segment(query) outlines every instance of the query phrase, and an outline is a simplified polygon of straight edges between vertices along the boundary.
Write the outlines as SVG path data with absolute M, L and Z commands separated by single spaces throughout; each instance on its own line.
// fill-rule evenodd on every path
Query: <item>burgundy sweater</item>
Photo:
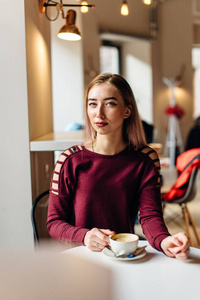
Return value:
M 139 218 L 144 234 L 151 245 L 158 250 L 161 250 L 160 243 L 169 233 L 163 221 L 160 191 L 159 159 L 156 152 L 147 146 L 140 150 L 129 147 L 115 155 L 101 155 L 88 150 L 83 146 L 78 145 L 66 150 L 60 156 L 55 166 L 51 182 L 49 203 L 47 225 L 47 229 L 51 236 L 60 241 L 70 241 L 83 244 L 85 234 L 89 230 L 95 227 L 102 229 L 110 229 L 117 233 L 122 232 L 133 232 L 135 221 L 139 210 Z

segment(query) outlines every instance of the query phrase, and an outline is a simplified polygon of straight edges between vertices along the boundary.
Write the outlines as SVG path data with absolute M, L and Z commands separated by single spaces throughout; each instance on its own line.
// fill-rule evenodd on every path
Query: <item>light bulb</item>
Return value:
M 83 13 L 87 13 L 88 11 L 88 7 L 86 6 L 82 6 L 81 9 L 82 14 Z M 82 0 L 81 5 L 88 5 L 87 1 L 83 1 Z
M 129 13 L 128 5 L 127 5 L 126 1 L 124 1 L 121 7 L 121 15 L 127 16 Z
M 81 39 L 81 36 L 80 35 L 68 32 L 63 32 L 65 33 L 58 33 L 57 36 L 61 39 L 71 41 L 77 41 Z
M 152 0 L 142 0 L 144 4 L 149 5 L 154 1 Z

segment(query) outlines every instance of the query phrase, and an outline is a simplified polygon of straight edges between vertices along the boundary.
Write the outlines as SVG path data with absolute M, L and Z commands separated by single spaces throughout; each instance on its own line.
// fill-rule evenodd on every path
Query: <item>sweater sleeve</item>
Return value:
M 160 189 L 160 176 L 159 172 L 160 166 L 158 157 L 156 152 L 153 150 L 146 164 L 143 169 L 143 177 L 141 181 L 139 196 L 139 217 L 142 228 L 145 235 L 147 239 L 151 246 L 160 251 L 162 251 L 160 245 L 163 239 L 170 235 L 166 226 L 164 222 L 162 210 L 161 198 Z
M 56 164 L 54 170 L 52 177 L 50 188 L 49 204 L 48 208 L 47 225 L 47 229 L 50 235 L 54 238 L 60 241 L 65 242 L 75 242 L 79 244 L 83 244 L 84 238 L 86 233 L 88 229 L 74 226 L 75 220 L 73 206 L 74 191 L 73 182 L 73 172 L 72 168 L 70 169 L 68 157 L 72 153 L 65 153 L 61 154 L 61 155 Z

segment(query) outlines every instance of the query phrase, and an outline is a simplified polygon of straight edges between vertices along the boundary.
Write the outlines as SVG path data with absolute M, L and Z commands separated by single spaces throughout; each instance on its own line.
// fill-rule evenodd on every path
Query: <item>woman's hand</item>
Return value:
M 93 251 L 100 251 L 108 245 L 109 241 L 109 235 L 111 235 L 115 234 L 115 232 L 108 229 L 102 229 L 94 228 L 92 229 L 86 233 L 84 240 L 84 245 Z
M 164 239 L 161 243 L 161 247 L 163 251 L 166 255 L 170 257 L 174 257 L 178 259 L 187 259 L 189 255 L 189 250 L 190 244 L 189 240 L 187 236 L 184 232 L 182 232 L 168 237 Z

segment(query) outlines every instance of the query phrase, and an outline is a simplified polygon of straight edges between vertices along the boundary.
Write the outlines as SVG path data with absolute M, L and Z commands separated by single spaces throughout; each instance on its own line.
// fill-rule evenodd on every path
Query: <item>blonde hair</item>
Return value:
M 127 107 L 131 107 L 131 114 L 128 118 L 124 119 L 123 130 L 123 135 L 124 141 L 137 148 L 141 148 L 147 144 L 146 142 L 145 135 L 141 120 L 138 111 L 136 102 L 131 88 L 127 81 L 120 75 L 107 73 L 103 73 L 94 78 L 87 87 L 85 99 L 85 121 L 86 137 L 86 141 L 90 140 L 94 137 L 96 137 L 96 132 L 91 125 L 87 112 L 87 104 L 89 91 L 95 86 L 103 83 L 107 83 L 111 85 L 116 88 L 122 97 L 124 101 L 124 105 Z

